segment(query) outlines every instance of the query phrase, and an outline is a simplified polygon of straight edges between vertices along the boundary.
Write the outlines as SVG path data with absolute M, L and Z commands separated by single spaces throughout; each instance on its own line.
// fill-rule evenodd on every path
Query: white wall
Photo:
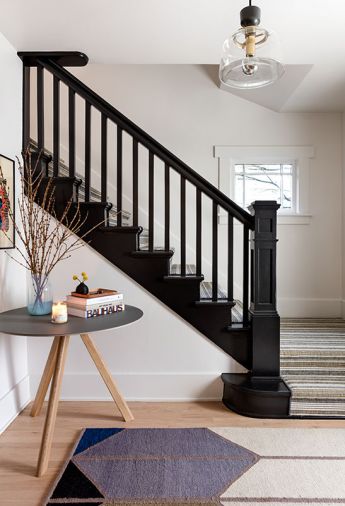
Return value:
M 312 162 L 310 188 L 310 207 L 312 218 L 310 225 L 282 225 L 279 229 L 278 262 L 278 295 L 281 314 L 292 316 L 340 316 L 342 294 L 341 220 L 342 177 L 341 156 L 341 114 L 278 114 L 233 96 L 218 89 L 210 78 L 208 67 L 184 65 L 124 65 L 112 66 L 91 65 L 73 72 L 164 145 L 184 160 L 212 183 L 217 185 L 218 171 L 217 161 L 213 156 L 213 145 L 297 146 L 302 145 L 314 146 L 316 155 Z M 241 371 L 235 362 L 93 251 L 88 246 L 59 266 L 53 274 L 53 283 L 59 295 L 64 295 L 72 288 L 71 275 L 84 269 L 89 273 L 92 285 L 105 285 L 124 291 L 127 302 L 141 307 L 146 315 L 141 321 L 130 327 L 96 336 L 97 341 L 126 396 L 131 399 L 168 399 L 219 398 L 221 393 L 219 374 L 225 371 Z M 64 398 L 108 398 L 81 343 L 75 336 L 72 341 L 63 393 Z M 29 367 L 34 391 L 48 351 L 47 339 L 29 340 Z
M 1 71 L 0 90 L 0 153 L 13 159 L 21 154 L 21 88 L 22 70 L 21 63 L 14 49 L 0 33 L 0 67 Z M 30 399 L 27 363 L 27 347 L 26 338 L 0 334 L 0 433 Z M 0 312 L 25 305 L 25 272 L 13 260 L 9 259 L 5 252 L 0 249 Z M 16 169 L 17 188 L 18 195 L 18 172 Z M 12 249 L 7 251 L 18 257 Z

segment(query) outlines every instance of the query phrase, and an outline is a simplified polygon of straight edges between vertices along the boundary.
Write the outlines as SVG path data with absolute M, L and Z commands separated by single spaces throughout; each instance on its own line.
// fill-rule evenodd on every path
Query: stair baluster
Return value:
M 198 187 L 196 190 L 196 275 L 201 277 L 202 271 L 202 195 L 201 191 Z
M 181 175 L 180 190 L 180 244 L 181 272 L 181 276 L 186 276 L 186 179 Z
M 133 137 L 132 152 L 132 156 L 133 178 L 133 202 L 132 206 L 133 218 L 133 226 L 138 227 L 138 141 Z
M 227 298 L 229 302 L 233 301 L 233 246 L 234 248 L 233 239 L 233 217 L 228 212 L 228 227 L 227 231 L 228 239 L 228 254 L 227 277 Z
M 76 156 L 75 149 L 75 93 L 73 89 L 69 88 L 69 104 L 68 108 L 69 112 L 69 177 L 75 177 L 75 160 Z
M 165 171 L 164 180 L 165 188 L 164 209 L 165 207 L 164 214 L 165 214 L 164 219 L 164 249 L 169 252 L 170 246 L 170 167 L 166 162 L 165 167 Z
M 122 141 L 123 137 L 122 134 L 122 130 L 118 125 L 117 130 L 117 214 L 117 226 L 120 227 L 122 226 L 122 169 L 123 147 Z
M 101 119 L 101 201 L 106 203 L 107 199 L 107 118 L 105 114 L 102 114 Z
M 43 66 L 39 65 L 37 67 L 37 145 L 39 154 L 44 148 L 44 71 Z M 45 170 L 41 159 L 40 164 L 41 170 Z
M 212 301 L 216 302 L 218 299 L 218 207 L 217 203 L 213 200 L 212 213 Z
M 23 65 L 23 86 L 22 90 L 23 114 L 22 148 L 23 152 L 28 148 L 30 141 L 30 128 L 31 120 L 30 122 L 31 106 L 30 93 L 31 85 L 30 87 L 31 81 L 31 77 L 30 66 Z
M 58 178 L 59 172 L 60 148 L 60 80 L 54 75 L 53 84 L 53 176 Z
M 153 252 L 154 246 L 154 156 L 153 152 L 149 151 L 149 250 Z
M 85 174 L 84 172 L 85 180 L 85 202 L 89 202 L 90 200 L 91 173 L 91 166 L 90 168 L 91 162 L 91 106 L 89 102 L 85 100 Z

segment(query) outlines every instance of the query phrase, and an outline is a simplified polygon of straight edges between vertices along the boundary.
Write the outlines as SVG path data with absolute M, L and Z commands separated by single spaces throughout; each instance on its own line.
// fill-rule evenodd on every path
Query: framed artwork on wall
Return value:
M 15 201 L 15 165 L 14 160 L 0 154 L 0 249 L 7 249 L 14 248 L 15 244 L 14 217 Z M 11 217 L 12 214 L 13 220 Z

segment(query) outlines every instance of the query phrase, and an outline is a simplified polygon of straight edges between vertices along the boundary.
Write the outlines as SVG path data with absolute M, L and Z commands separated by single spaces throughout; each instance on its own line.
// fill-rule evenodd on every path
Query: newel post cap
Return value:
M 248 208 L 251 214 L 254 215 L 259 211 L 268 210 L 275 211 L 275 212 L 282 206 L 275 201 L 271 200 L 258 200 L 253 202 L 248 207 Z

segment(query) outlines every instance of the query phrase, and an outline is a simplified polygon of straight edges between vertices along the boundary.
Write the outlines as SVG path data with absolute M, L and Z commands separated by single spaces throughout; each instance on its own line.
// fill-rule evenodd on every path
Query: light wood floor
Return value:
M 51 458 L 47 474 L 41 478 L 35 478 L 36 464 L 46 406 L 36 419 L 29 416 L 30 407 L 29 405 L 0 437 L 0 506 L 40 506 L 63 463 L 67 459 L 80 430 L 84 427 L 176 427 L 233 426 L 254 427 L 345 427 L 345 420 L 264 420 L 241 417 L 229 411 L 220 403 L 215 402 L 191 403 L 129 403 L 135 417 L 134 422 L 124 423 L 111 402 L 60 402 Z

